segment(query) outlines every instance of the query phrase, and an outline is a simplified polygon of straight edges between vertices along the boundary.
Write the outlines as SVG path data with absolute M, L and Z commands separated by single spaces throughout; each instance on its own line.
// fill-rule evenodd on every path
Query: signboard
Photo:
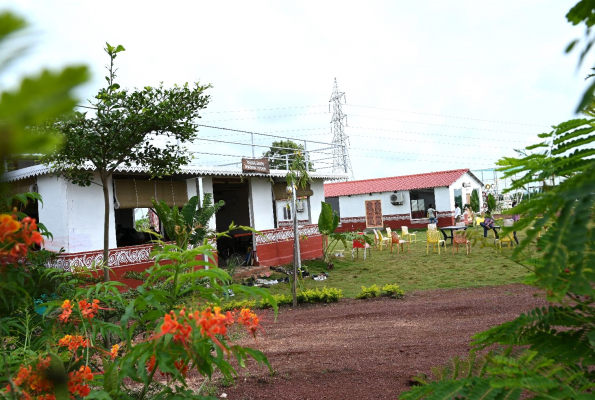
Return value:
M 259 159 L 248 159 L 242 158 L 242 172 L 256 172 L 269 174 L 270 170 L 269 163 L 267 158 Z

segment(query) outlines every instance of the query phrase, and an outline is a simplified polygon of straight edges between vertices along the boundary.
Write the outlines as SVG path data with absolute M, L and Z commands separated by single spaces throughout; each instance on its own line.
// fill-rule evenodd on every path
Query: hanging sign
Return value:
M 267 158 L 259 159 L 248 159 L 242 158 L 242 172 L 251 172 L 270 173 L 269 163 Z

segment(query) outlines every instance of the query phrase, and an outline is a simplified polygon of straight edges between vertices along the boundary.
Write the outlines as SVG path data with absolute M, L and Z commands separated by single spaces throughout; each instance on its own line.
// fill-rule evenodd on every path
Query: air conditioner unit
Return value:
M 471 183 L 469 182 L 464 182 L 462 185 L 463 188 L 466 188 L 471 187 Z
M 390 198 L 391 204 L 396 205 L 402 205 L 403 203 L 403 195 L 402 193 L 398 193 L 396 194 L 392 194 Z

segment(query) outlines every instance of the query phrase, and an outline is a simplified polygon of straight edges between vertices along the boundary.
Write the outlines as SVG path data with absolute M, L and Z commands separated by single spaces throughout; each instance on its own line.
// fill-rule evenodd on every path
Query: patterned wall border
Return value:
M 256 235 L 256 241 L 257 245 L 262 245 L 281 242 L 286 241 L 293 241 L 293 229 L 289 228 L 281 228 L 277 229 L 261 231 L 261 235 Z M 320 236 L 320 232 L 318 230 L 318 226 L 313 224 L 308 225 L 303 225 L 298 227 L 300 236 L 304 236 L 311 237 Z
M 150 255 L 153 245 L 149 245 L 131 246 L 122 248 L 112 249 L 109 250 L 109 264 L 111 268 L 126 267 L 150 262 L 152 259 Z M 65 254 L 60 255 L 55 261 L 50 264 L 51 267 L 58 268 L 66 270 L 70 270 L 74 267 L 82 267 L 91 268 L 93 264 L 98 265 L 103 261 L 103 250 L 79 253 Z
M 447 211 L 445 212 L 437 212 L 437 218 L 454 217 L 454 211 Z
M 285 221 L 280 221 L 278 222 L 279 228 L 286 228 L 293 227 L 293 221 L 289 220 Z M 298 225 L 303 226 L 303 225 L 307 225 L 309 224 L 309 220 L 298 220 Z

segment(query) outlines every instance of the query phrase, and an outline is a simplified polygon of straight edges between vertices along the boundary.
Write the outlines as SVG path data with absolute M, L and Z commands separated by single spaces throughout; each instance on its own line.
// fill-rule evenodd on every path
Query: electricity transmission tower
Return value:
M 344 130 L 347 121 L 346 118 L 347 116 L 342 112 L 341 99 L 346 103 L 345 92 L 339 92 L 336 78 L 335 77 L 333 92 L 329 102 L 329 112 L 332 103 L 333 113 L 331 123 L 331 128 L 333 135 L 333 173 L 345 173 L 353 179 L 354 177 L 352 168 L 348 153 L 349 139 Z

